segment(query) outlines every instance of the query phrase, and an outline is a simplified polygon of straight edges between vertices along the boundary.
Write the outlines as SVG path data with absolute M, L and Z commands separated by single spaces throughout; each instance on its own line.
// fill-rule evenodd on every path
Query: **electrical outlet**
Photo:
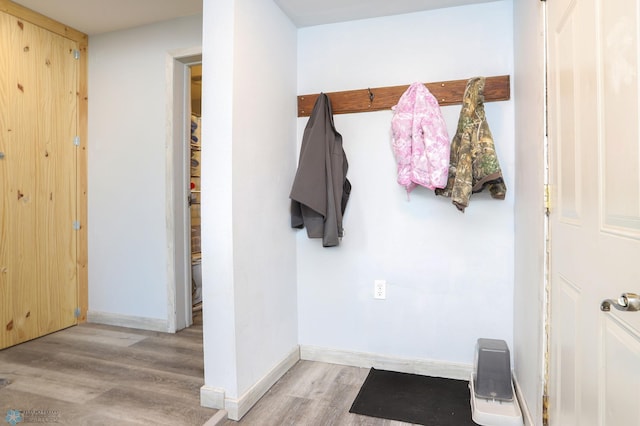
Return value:
M 375 280 L 374 283 L 374 298 L 377 299 L 386 299 L 386 281 L 384 280 Z

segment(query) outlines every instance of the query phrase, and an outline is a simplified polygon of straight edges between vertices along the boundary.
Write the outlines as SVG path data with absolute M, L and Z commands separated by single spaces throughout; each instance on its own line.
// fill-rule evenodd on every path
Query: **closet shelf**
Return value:
M 339 114 L 378 111 L 389 109 L 396 104 L 403 93 L 408 89 L 409 85 L 372 88 L 326 93 L 331 101 L 334 115 Z M 436 98 L 441 106 L 461 104 L 468 79 L 426 83 L 424 84 Z M 486 77 L 484 94 L 485 102 L 510 100 L 510 75 L 500 76 Z M 298 117 L 309 117 L 319 94 L 298 95 Z

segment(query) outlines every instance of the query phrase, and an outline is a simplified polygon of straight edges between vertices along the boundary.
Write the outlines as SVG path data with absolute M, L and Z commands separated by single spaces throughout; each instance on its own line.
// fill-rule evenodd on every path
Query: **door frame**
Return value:
M 167 331 L 173 333 L 192 324 L 191 258 L 190 253 L 191 242 L 190 215 L 187 201 L 189 194 L 188 188 L 190 180 L 189 151 L 190 127 L 188 123 L 190 114 L 190 77 L 189 66 L 202 62 L 202 46 L 169 51 L 166 58 L 167 121 L 166 136 L 166 227 L 167 233 Z
M 76 315 L 78 323 L 86 322 L 88 306 L 88 234 L 87 230 L 88 218 L 87 196 L 88 190 L 87 180 L 88 160 L 87 156 L 88 136 L 88 35 L 34 11 L 8 0 L 0 0 L 0 8 L 4 12 L 56 34 L 76 42 L 80 53 L 79 60 L 77 95 L 78 121 L 77 135 L 80 139 L 80 144 L 77 151 L 77 167 L 76 171 L 77 197 L 76 201 L 77 211 L 77 220 L 80 224 L 77 237 L 77 255 L 76 262 L 77 284 L 77 310 Z

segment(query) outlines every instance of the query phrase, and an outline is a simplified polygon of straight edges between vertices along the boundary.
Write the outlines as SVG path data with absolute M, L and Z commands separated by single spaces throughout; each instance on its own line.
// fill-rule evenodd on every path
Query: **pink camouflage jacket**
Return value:
M 397 164 L 398 175 L 397 180 L 399 184 L 405 187 L 408 194 L 418 185 L 432 189 L 445 187 L 447 183 L 450 154 L 450 144 L 447 129 L 437 100 L 422 83 L 413 83 L 401 97 L 397 105 L 392 108 L 394 112 L 391 125 L 392 131 L 392 145 Z

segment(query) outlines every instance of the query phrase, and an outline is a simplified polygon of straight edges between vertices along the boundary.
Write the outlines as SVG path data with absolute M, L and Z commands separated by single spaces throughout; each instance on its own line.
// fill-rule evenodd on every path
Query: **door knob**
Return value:
M 0 160 L 4 159 L 5 155 L 4 152 L 0 152 Z
M 612 305 L 614 307 L 618 310 L 633 312 L 640 311 L 640 295 L 633 293 L 623 293 L 616 301 L 609 299 L 603 300 L 600 307 L 601 311 L 609 312 Z

